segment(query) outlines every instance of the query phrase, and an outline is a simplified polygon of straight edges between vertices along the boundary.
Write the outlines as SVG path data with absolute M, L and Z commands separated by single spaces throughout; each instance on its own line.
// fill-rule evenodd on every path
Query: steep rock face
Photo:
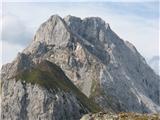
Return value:
M 1 119 L 6 120 L 12 119 L 13 120 L 69 120 L 79 120 L 82 115 L 89 112 L 95 112 L 100 110 L 98 106 L 97 106 L 75 87 L 71 81 L 67 78 L 61 69 L 57 66 L 47 61 L 37 61 L 37 63 L 32 63 L 32 66 L 28 66 L 25 70 L 22 66 L 21 67 L 20 71 L 16 70 L 16 73 L 12 74 L 14 76 L 8 76 L 11 78 L 2 77 L 2 96 L 1 94 L 2 101 L 1 108 L 2 110 L 1 115 Z M 24 62 L 24 60 L 26 64 L 32 62 L 24 56 L 24 54 L 19 54 L 18 57 L 22 59 L 17 59 L 18 64 L 13 62 L 12 64 L 21 65 L 20 63 Z M 12 67 L 10 67 L 10 71 L 14 71 Z M 4 68 L 2 68 L 3 74 L 5 73 Z M 23 67 L 26 65 L 23 63 Z M 8 74 L 11 72 L 7 73 Z
M 52 15 L 46 22 L 41 25 L 36 34 L 31 44 L 24 50 L 22 54 L 24 54 L 34 61 L 37 61 L 45 59 L 56 64 L 62 68 L 65 73 L 83 93 L 96 102 L 105 110 L 109 109 L 117 112 L 121 111 L 144 112 L 156 112 L 160 111 L 160 95 L 159 97 L 160 91 L 159 89 L 160 85 L 160 79 L 147 64 L 142 56 L 138 52 L 134 46 L 130 43 L 121 39 L 113 32 L 108 24 L 100 18 L 96 17 L 92 17 L 83 19 L 71 16 L 68 16 L 62 19 L 62 18 L 56 15 Z
M 48 91 L 36 85 L 26 84 L 25 86 L 22 82 L 13 80 L 5 82 L 2 88 L 3 93 L 2 96 L 2 119 L 5 120 L 13 119 L 14 120 L 20 119 L 27 120 L 35 120 L 39 119 L 46 120 L 65 120 L 69 119 L 73 120 L 77 119 L 78 120 L 87 110 L 85 112 L 83 107 L 79 103 L 74 95 L 70 93 L 66 93 L 62 91 L 61 91 L 54 93 Z

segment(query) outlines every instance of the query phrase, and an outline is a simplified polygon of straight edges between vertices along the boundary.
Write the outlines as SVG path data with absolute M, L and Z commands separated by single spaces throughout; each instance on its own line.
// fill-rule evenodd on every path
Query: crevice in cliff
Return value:
M 24 92 L 24 96 L 23 94 L 22 98 L 20 102 L 21 104 L 20 117 L 22 120 L 28 120 L 27 113 L 28 113 L 27 109 L 28 103 L 29 102 L 27 98 L 28 96 L 26 85 L 26 82 L 24 81 L 22 81 L 23 88 Z

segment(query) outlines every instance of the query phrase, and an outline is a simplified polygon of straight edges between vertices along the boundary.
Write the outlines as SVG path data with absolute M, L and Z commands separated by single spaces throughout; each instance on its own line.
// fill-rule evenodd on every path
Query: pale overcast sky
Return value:
M 55 2 L 44 2 L 44 0 L 41 0 L 41 2 L 37 2 L 38 0 L 30 2 L 25 2 L 25 0 L 21 0 L 21 2 L 3 3 L 3 8 L 1 12 L 2 17 L 1 29 L 2 27 L 2 35 L 0 41 L 2 42 L 1 57 L 2 64 L 13 61 L 12 60 L 16 57 L 17 53 L 21 51 L 29 44 L 33 37 L 40 24 L 47 20 L 52 14 L 57 14 L 63 17 L 67 15 L 72 15 L 77 16 L 82 18 L 92 16 L 96 16 L 100 17 L 110 24 L 111 28 L 124 40 L 130 41 L 138 50 L 145 58 L 149 58 L 159 55 L 159 35 L 158 37 L 159 31 L 159 3 L 155 1 L 156 2 L 145 2 L 149 0 L 141 2 L 133 2 L 133 0 L 129 0 L 128 2 L 82 2 L 84 3 L 76 2 L 77 3 L 69 2 L 62 2 L 63 0 L 59 3 Z M 13 1 L 13 0 L 6 0 L 9 1 Z M 125 1 L 127 0 L 120 0 Z M 85 1 L 81 0 L 79 1 Z M 14 0 L 15 1 L 19 0 Z M 115 1 L 117 0 L 112 0 Z

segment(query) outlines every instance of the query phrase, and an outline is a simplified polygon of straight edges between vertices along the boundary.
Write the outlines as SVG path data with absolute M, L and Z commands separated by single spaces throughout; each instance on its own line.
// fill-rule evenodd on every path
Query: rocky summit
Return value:
M 98 17 L 90 17 L 82 19 L 77 17 L 71 16 L 70 15 L 63 18 L 57 15 L 53 15 L 39 27 L 30 45 L 20 53 L 18 55 L 14 61 L 3 66 L 1 71 L 2 83 L 2 118 L 7 119 L 18 119 L 35 120 L 39 119 L 56 120 L 72 120 L 80 119 L 81 116 L 89 112 L 110 111 L 115 113 L 120 112 L 156 113 L 160 112 L 160 78 L 148 65 L 145 60 L 131 43 L 123 40 L 111 29 L 110 25 L 100 18 Z

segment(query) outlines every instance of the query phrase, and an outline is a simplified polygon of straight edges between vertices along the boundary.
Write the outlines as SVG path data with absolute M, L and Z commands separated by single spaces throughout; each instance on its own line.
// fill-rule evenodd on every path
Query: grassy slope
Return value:
M 79 101 L 92 112 L 97 112 L 101 110 L 98 105 L 97 105 L 92 101 L 90 100 L 69 80 L 64 73 L 59 67 L 52 63 L 48 61 L 42 61 L 42 62 L 36 65 L 36 67 L 32 68 L 33 69 L 22 71 L 24 72 L 19 72 L 16 76 L 16 80 L 22 80 L 32 84 L 37 84 L 48 89 L 52 89 L 57 90 L 58 88 L 62 90 L 67 92 L 72 91 L 76 96 Z

